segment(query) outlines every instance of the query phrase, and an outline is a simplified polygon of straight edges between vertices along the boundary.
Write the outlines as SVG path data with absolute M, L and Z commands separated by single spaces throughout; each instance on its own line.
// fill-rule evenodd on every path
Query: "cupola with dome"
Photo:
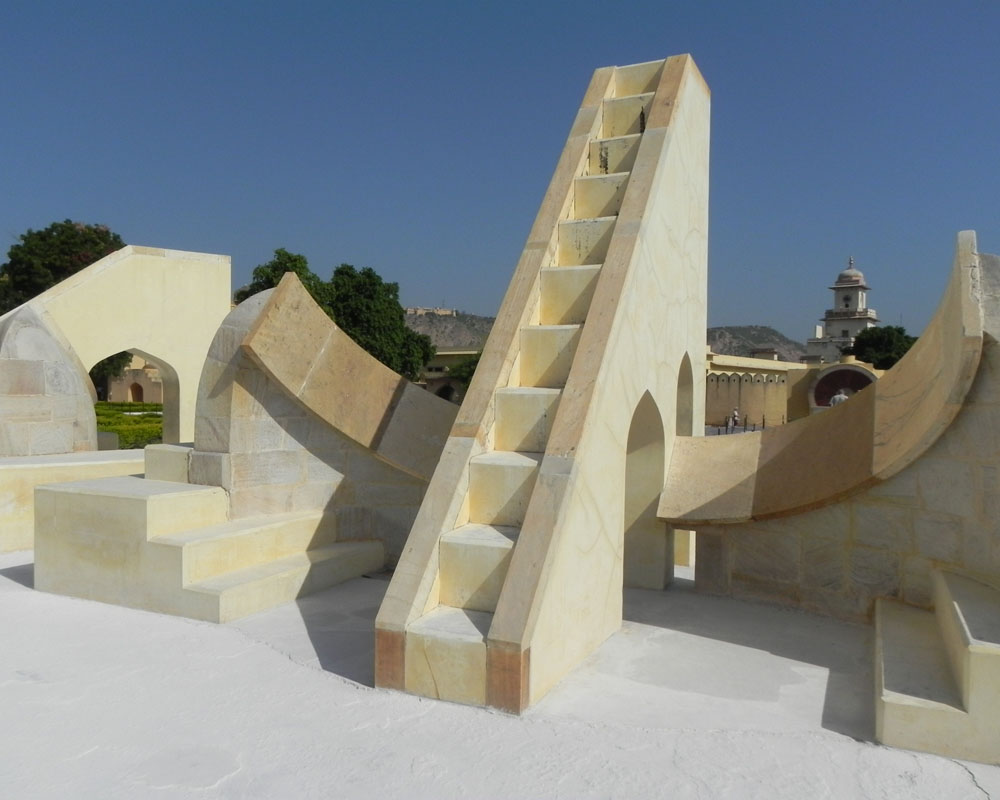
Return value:
M 852 256 L 848 261 L 848 267 L 839 273 L 835 283 L 829 287 L 834 292 L 834 306 L 826 311 L 822 319 L 823 325 L 816 327 L 815 336 L 807 340 L 807 356 L 820 356 L 823 362 L 832 362 L 839 360 L 842 350 L 852 346 L 855 338 L 861 331 L 875 326 L 879 321 L 875 310 L 867 307 L 867 292 L 870 288 L 867 284 L 863 273 L 855 267 L 854 260 Z

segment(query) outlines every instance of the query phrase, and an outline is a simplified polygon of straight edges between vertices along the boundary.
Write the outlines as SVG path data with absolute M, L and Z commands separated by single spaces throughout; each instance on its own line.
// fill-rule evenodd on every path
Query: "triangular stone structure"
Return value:
M 535 702 L 622 624 L 622 584 L 663 587 L 672 576 L 672 532 L 654 518 L 673 437 L 701 429 L 703 420 L 707 266 L 709 91 L 691 57 L 678 56 L 659 61 L 596 70 L 590 83 L 478 367 L 399 562 L 376 622 L 376 684 L 417 694 L 519 712 Z

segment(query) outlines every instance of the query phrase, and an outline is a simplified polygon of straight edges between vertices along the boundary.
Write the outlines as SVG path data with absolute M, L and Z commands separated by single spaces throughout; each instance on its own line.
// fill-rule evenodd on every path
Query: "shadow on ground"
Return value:
M 34 563 L 30 562 L 25 564 L 20 564 L 0 569 L 0 578 L 9 580 L 22 586 L 30 589 L 34 587 Z
M 631 588 L 624 591 L 624 617 L 627 622 L 656 627 L 673 635 L 646 643 L 647 661 L 660 661 L 638 672 L 656 683 L 663 682 L 715 697 L 785 704 L 805 681 L 822 679 L 822 671 L 826 672 L 821 725 L 825 729 L 870 742 L 874 736 L 873 627 L 830 619 L 794 609 L 696 593 L 692 580 L 677 579 L 665 593 Z M 713 642 L 735 646 L 720 648 Z

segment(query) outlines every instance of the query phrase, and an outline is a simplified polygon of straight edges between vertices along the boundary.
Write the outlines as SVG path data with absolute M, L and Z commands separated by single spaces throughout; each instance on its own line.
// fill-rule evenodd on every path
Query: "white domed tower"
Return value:
M 807 340 L 807 356 L 821 356 L 823 362 L 834 362 L 839 360 L 843 348 L 852 347 L 855 338 L 861 331 L 875 326 L 879 322 L 875 310 L 867 307 L 867 291 L 871 288 L 866 284 L 864 274 L 855 268 L 852 256 L 845 271 L 840 272 L 834 285 L 830 287 L 834 294 L 834 307 L 827 310 L 822 320 L 823 325 L 816 327 L 815 337 Z

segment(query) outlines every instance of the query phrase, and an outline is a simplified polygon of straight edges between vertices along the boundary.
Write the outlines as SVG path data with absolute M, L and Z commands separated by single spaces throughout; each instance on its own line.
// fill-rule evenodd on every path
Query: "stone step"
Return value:
M 522 328 L 520 332 L 520 362 L 519 383 L 523 387 L 562 388 L 566 383 L 579 340 L 581 325 L 539 325 Z
M 471 458 L 469 466 L 469 495 L 470 521 L 474 523 L 507 526 L 520 526 L 533 490 L 542 455 L 538 453 L 523 453 L 499 451 L 493 451 Z
M 1000 713 L 1000 591 L 995 587 L 970 577 L 936 569 L 933 573 L 933 590 L 936 614 L 952 670 L 956 678 L 964 707 L 977 714 L 987 708 L 993 713 Z
M 183 587 L 231 572 L 270 562 L 333 543 L 335 539 L 334 517 L 318 511 L 270 515 L 263 517 L 237 519 L 222 524 L 157 537 L 150 542 L 160 548 L 174 548 L 180 551 L 174 558 L 180 562 L 180 580 Z
M 638 151 L 642 135 L 637 133 L 623 136 L 604 138 L 592 140 L 589 146 L 588 168 L 590 175 L 608 174 L 631 171 Z
M 486 705 L 486 640 L 493 617 L 492 613 L 443 606 L 439 606 L 407 627 L 405 637 L 406 691 L 427 697 L 474 705 Z
M 131 540 L 137 537 L 147 539 L 226 522 L 229 509 L 228 494 L 219 487 L 146 479 L 136 476 L 122 476 L 80 481 L 40 487 L 36 491 L 36 514 L 58 513 L 61 526 L 72 528 L 77 537 L 85 533 L 103 539 Z
M 653 96 L 652 92 L 613 98 L 604 100 L 603 107 L 602 137 L 606 138 L 631 134 L 641 134 L 645 129 Z
M 515 451 L 543 453 L 562 392 L 559 388 L 512 387 L 496 390 L 496 417 L 494 437 L 494 449 L 502 451 Z
M 604 262 L 613 234 L 617 216 L 606 216 L 587 219 L 571 219 L 563 220 L 558 223 L 558 245 L 556 263 L 552 266 L 574 266 L 599 264 Z
M 442 536 L 439 544 L 440 604 L 468 610 L 494 612 L 496 607 L 519 530 L 517 527 L 467 524 Z
M 189 479 L 188 470 L 190 455 L 193 450 L 193 445 L 179 444 L 155 444 L 145 446 L 144 451 L 145 479 L 187 483 Z
M 540 270 L 540 291 L 539 322 L 544 325 L 583 324 L 588 313 L 600 271 L 601 265 L 583 265 L 566 267 L 548 267 Z
M 878 741 L 893 746 L 940 753 L 939 742 L 943 739 L 954 739 L 963 735 L 968 724 L 968 715 L 962 707 L 958 688 L 953 677 L 935 614 L 891 600 L 879 599 L 876 604 L 876 643 L 875 662 L 876 684 L 876 734 Z
M 317 592 L 352 578 L 384 569 L 384 548 L 380 541 L 345 541 L 303 552 L 267 563 L 232 572 L 190 585 L 183 591 L 202 600 L 212 613 L 204 618 L 217 622 L 227 622 L 290 602 L 301 596 Z
M 614 93 L 615 97 L 621 97 L 652 92 L 656 89 L 664 64 L 663 59 L 620 67 L 616 67 L 614 74 Z
M 614 173 L 590 175 L 578 177 L 574 180 L 574 200 L 572 218 L 577 219 L 586 219 L 619 215 L 630 172 L 618 172 Z

